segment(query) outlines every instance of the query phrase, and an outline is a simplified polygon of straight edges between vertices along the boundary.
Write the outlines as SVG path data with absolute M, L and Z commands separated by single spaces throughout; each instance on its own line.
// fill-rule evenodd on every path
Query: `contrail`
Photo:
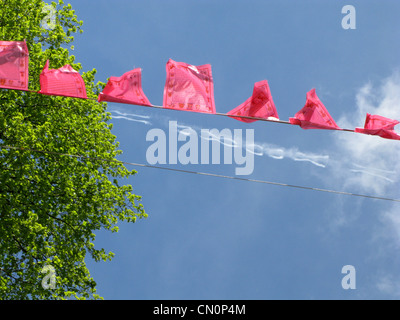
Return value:
M 126 113 L 115 110 L 112 110 L 111 113 L 115 113 L 119 115 L 112 115 L 112 118 L 115 119 L 122 119 L 130 121 L 138 122 L 143 123 L 146 125 L 150 125 L 151 123 L 152 122 L 145 120 L 141 120 L 144 119 L 150 119 L 150 117 L 149 116 L 133 114 L 131 113 Z M 139 118 L 141 119 L 136 119 Z
M 268 144 L 256 143 L 251 146 L 254 147 L 250 149 L 249 146 L 244 146 L 248 151 L 253 153 L 258 156 L 262 156 L 265 155 L 274 159 L 280 160 L 286 158 L 296 161 L 304 161 L 309 162 L 316 166 L 324 168 L 326 167 L 326 164 L 329 160 L 329 156 L 310 153 L 301 152 L 296 149 L 292 148 L 285 148 Z M 214 140 L 219 142 L 220 144 L 234 147 L 238 147 L 238 143 L 233 139 L 226 139 L 231 141 L 221 140 L 219 136 L 212 135 L 212 133 L 205 137 L 201 135 L 199 136 L 203 139 Z M 182 125 L 178 124 L 178 128 L 181 129 L 179 132 L 185 135 L 190 135 L 190 130 L 199 131 L 202 129 L 197 126 Z M 184 129 L 190 129 L 186 131 Z

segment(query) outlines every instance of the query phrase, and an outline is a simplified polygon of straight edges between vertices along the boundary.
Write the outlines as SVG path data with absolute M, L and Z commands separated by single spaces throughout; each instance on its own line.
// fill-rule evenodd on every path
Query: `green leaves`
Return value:
M 89 256 L 96 261 L 110 261 L 115 254 L 94 246 L 96 232 L 101 229 L 117 233 L 119 221 L 135 222 L 137 218 L 147 218 L 139 197 L 132 193 L 132 186 L 120 185 L 121 180 L 137 173 L 127 169 L 115 159 L 121 153 L 115 136 L 111 133 L 110 114 L 106 112 L 106 104 L 94 101 L 60 97 L 46 96 L 28 92 L 0 90 L 0 299 L 97 299 L 96 284 L 90 275 L 85 262 Z M 52 69 L 70 63 L 76 71 L 83 69 L 66 47 L 71 46 L 74 34 L 81 31 L 81 24 L 71 6 L 60 1 L 51 3 L 55 13 L 55 28 L 50 30 L 43 27 L 42 21 L 47 14 L 43 10 L 45 2 L 37 0 L 9 0 L 0 2 L 0 40 L 26 40 L 30 52 L 29 85 L 30 90 L 40 90 L 39 75 L 48 58 Z M 82 72 L 89 98 L 96 98 L 105 83 L 94 83 L 96 70 Z M 56 289 L 46 289 L 41 285 L 44 275 L 40 272 L 46 264 L 53 266 L 56 274 Z M 24 149 L 8 149 L 1 146 L 13 146 Z M 57 155 L 53 153 L 71 154 L 80 156 Z M 26 149 L 40 150 L 45 152 L 33 152 Z

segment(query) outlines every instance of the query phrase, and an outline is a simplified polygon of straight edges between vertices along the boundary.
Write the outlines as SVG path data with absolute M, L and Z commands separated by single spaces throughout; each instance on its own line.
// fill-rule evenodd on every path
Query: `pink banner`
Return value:
M 125 73 L 120 77 L 110 77 L 105 88 L 100 94 L 97 101 L 106 101 L 111 102 L 131 104 L 140 105 L 151 106 L 149 101 L 143 92 L 142 88 L 141 79 L 141 71 L 140 67 Z
M 80 74 L 76 71 L 69 65 L 66 65 L 58 69 L 49 69 L 49 62 L 48 59 L 40 76 L 40 81 L 41 89 L 39 93 L 47 95 L 51 95 L 71 97 L 82 98 L 87 99 L 85 84 Z
M 27 46 L 25 41 L 0 41 L 0 88 L 14 89 L 23 90 L 28 90 L 28 85 L 29 73 L 28 75 L 29 54 Z
M 166 65 L 167 77 L 164 90 L 164 95 L 163 104 L 164 108 L 209 113 L 216 113 L 214 98 L 214 89 L 211 69 L 211 65 L 208 64 L 199 66 L 195 66 L 180 62 L 176 62 L 170 59 Z
M 400 123 L 399 121 L 387 118 L 377 115 L 371 115 L 367 113 L 366 119 L 365 121 L 364 128 L 355 128 L 355 132 L 371 135 L 377 135 L 383 138 L 389 139 L 400 140 L 400 136 L 394 131 L 394 126 Z
M 279 120 L 279 117 L 273 101 L 272 97 L 267 80 L 263 80 L 254 84 L 254 87 L 252 96 L 239 106 L 232 110 L 227 113 L 229 115 L 252 117 L 268 119 Z M 249 123 L 253 122 L 258 120 L 236 117 L 231 117 L 237 120 Z
M 296 113 L 294 117 L 289 119 L 290 124 L 298 125 L 304 129 L 319 129 L 338 130 L 342 130 L 335 122 L 325 107 L 319 99 L 316 94 L 315 89 L 311 89 L 307 94 L 306 104 L 300 111 Z

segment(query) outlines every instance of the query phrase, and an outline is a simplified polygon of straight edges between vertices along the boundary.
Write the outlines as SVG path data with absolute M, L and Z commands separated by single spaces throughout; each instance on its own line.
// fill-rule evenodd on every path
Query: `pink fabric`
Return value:
M 23 90 L 28 90 L 28 82 L 29 76 L 28 72 L 29 62 L 29 54 L 27 46 L 25 41 L 0 41 L 0 87 L 3 88 Z
M 40 76 L 40 81 L 41 89 L 39 93 L 47 95 L 52 95 L 72 97 L 82 98 L 87 99 L 85 84 L 80 74 L 76 71 L 69 65 L 66 65 L 58 69 L 49 69 L 49 61 L 47 61 Z
M 330 115 L 325 107 L 319 99 L 316 94 L 315 89 L 311 89 L 307 94 L 306 104 L 300 111 L 295 114 L 294 118 L 290 118 L 289 121 L 291 124 L 298 125 L 304 129 L 319 129 L 338 130 L 342 129 L 338 126 Z
M 274 104 L 267 80 L 263 80 L 254 84 L 253 92 L 252 96 L 239 106 L 232 110 L 227 113 L 229 115 L 252 117 L 262 118 L 266 119 L 271 118 L 279 119 L 279 117 Z M 243 122 L 250 123 L 258 120 L 236 117 L 231 117 Z
M 168 108 L 180 110 L 209 113 L 216 113 L 215 107 L 213 82 L 211 69 L 211 65 L 194 66 L 181 62 L 176 62 L 170 59 L 166 65 L 167 77 L 164 90 L 164 95 L 163 104 L 164 108 Z
M 389 139 L 400 140 L 400 136 L 394 131 L 394 126 L 400 123 L 399 121 L 387 118 L 377 115 L 371 115 L 367 113 L 366 119 L 365 121 L 364 128 L 355 128 L 355 132 L 372 135 L 377 135 L 383 138 Z
M 104 89 L 100 94 L 97 101 L 104 101 L 129 104 L 151 106 L 149 101 L 145 95 L 142 89 L 141 78 L 141 71 L 140 67 L 125 73 L 120 77 L 110 77 Z

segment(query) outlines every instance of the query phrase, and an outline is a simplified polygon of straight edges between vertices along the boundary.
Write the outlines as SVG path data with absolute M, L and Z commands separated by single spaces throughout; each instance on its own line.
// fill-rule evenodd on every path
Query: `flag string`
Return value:
M 393 129 L 400 121 L 377 115 L 366 114 L 364 128 L 344 129 L 339 127 L 317 95 L 315 88 L 307 92 L 305 105 L 292 117 L 285 121 L 280 120 L 273 99 L 267 79 L 254 83 L 252 95 L 242 103 L 225 114 L 216 112 L 214 93 L 214 82 L 210 64 L 196 66 L 183 62 L 179 62 L 169 59 L 166 65 L 166 79 L 164 90 L 162 107 L 153 105 L 148 99 L 142 89 L 142 75 L 141 68 L 136 68 L 125 73 L 119 77 L 111 76 L 96 98 L 88 97 L 99 102 L 110 102 L 194 112 L 226 116 L 243 122 L 266 121 L 299 126 L 304 129 L 316 129 L 335 130 L 373 135 L 388 139 L 400 140 L 400 135 Z M 85 81 L 81 75 L 68 64 L 56 69 L 50 69 L 50 59 L 47 60 L 40 74 L 40 91 L 29 90 L 29 52 L 27 42 L 23 41 L 1 41 L 0 57 L 4 60 L 0 67 L 3 75 L 0 79 L 0 88 L 17 90 L 53 96 L 61 96 L 84 99 L 88 99 Z M 9 56 L 14 56 L 17 60 L 9 61 Z
M 231 118 L 237 118 L 253 120 L 283 124 L 294 125 L 288 121 L 277 119 L 272 119 L 256 117 L 251 116 L 235 115 L 231 115 L 224 113 L 217 113 L 219 112 L 212 113 L 200 112 L 201 114 L 210 115 L 223 116 Z M 129 103 L 118 102 L 118 104 L 124 104 L 137 106 L 151 108 L 161 109 L 166 110 L 180 111 L 182 110 L 155 105 L 145 105 Z M 66 98 L 71 98 L 85 100 L 91 100 L 100 103 L 98 99 L 89 97 L 86 98 L 57 95 L 48 95 L 51 96 L 56 96 Z M 33 93 L 43 95 L 39 91 L 31 90 L 12 89 L 8 88 L 0 88 L 0 89 L 7 90 L 21 91 Z M 334 130 L 338 131 L 351 132 L 355 132 L 355 130 L 351 129 L 340 128 Z
M 257 183 L 293 188 L 314 191 L 322 192 L 340 195 L 344 195 L 378 200 L 395 202 L 400 203 L 400 199 L 385 197 L 341 191 L 304 186 L 270 181 L 247 178 L 243 178 L 235 176 L 231 176 L 218 174 L 180 169 L 147 164 L 123 161 L 115 159 L 107 159 L 64 153 L 52 151 L 34 149 L 7 145 L 2 145 L 1 148 L 10 149 L 48 154 L 60 156 L 66 156 L 91 161 L 114 162 L 127 165 L 151 168 L 189 174 L 193 174 L 211 177 L 234 180 Z

